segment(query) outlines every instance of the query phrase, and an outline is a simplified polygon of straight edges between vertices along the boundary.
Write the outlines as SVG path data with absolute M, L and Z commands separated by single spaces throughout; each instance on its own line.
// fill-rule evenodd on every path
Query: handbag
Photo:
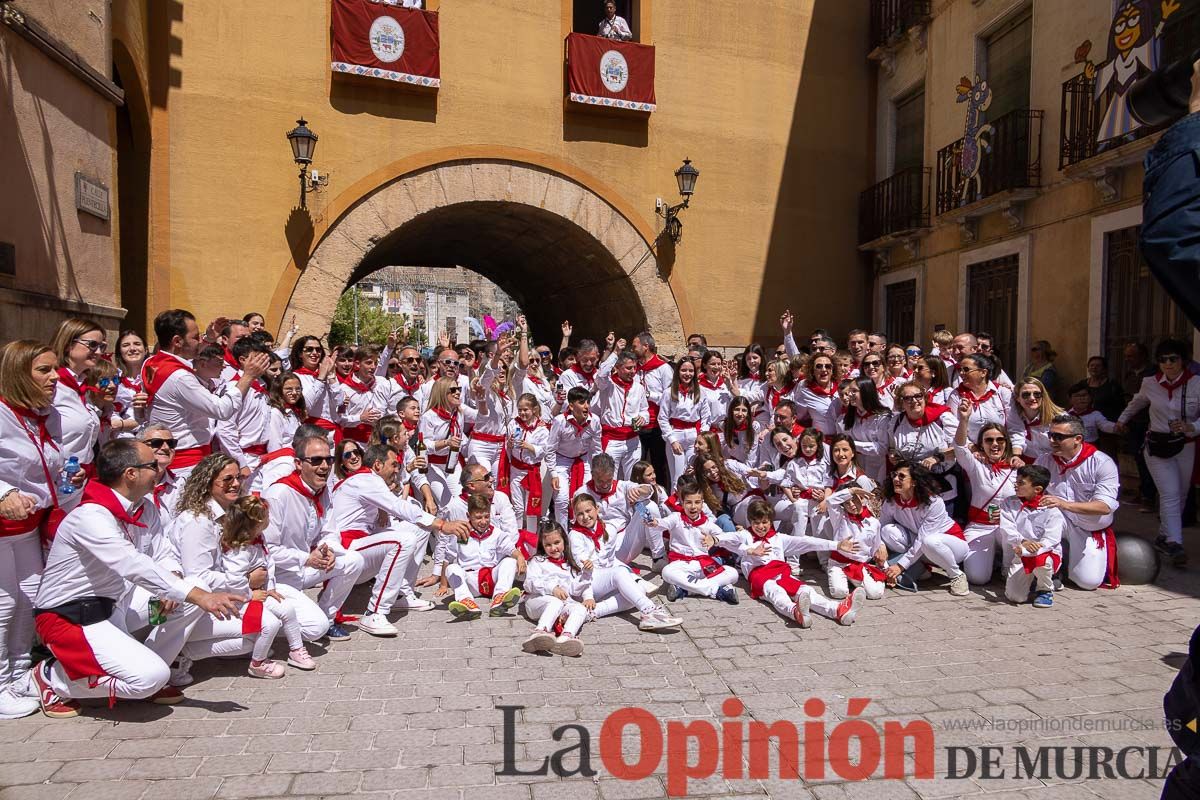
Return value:
M 1181 452 L 1188 440 L 1185 434 L 1166 432 L 1151 432 L 1147 433 L 1146 448 L 1148 454 L 1153 457 L 1166 459 L 1173 458 Z M 1185 380 L 1181 398 L 1181 417 L 1186 414 L 1187 384 Z

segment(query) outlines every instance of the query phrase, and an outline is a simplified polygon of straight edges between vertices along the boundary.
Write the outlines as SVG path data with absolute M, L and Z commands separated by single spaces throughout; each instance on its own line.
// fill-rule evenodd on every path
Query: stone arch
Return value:
M 565 317 L 576 323 L 576 336 L 603 336 L 609 325 L 625 336 L 647 327 L 666 345 L 683 343 L 682 316 L 669 284 L 659 276 L 657 259 L 645 226 L 632 220 L 610 193 L 591 189 L 586 176 L 570 175 L 546 165 L 512 158 L 476 157 L 438 161 L 386 177 L 370 188 L 350 187 L 359 193 L 342 208 L 333 206 L 328 227 L 315 233 L 315 244 L 301 272 L 291 268 L 276 291 L 278 320 L 296 318 L 302 330 L 327 330 L 339 296 L 348 285 L 385 266 L 465 266 L 486 276 L 511 295 L 525 309 L 535 332 L 547 342 L 557 342 L 557 324 Z

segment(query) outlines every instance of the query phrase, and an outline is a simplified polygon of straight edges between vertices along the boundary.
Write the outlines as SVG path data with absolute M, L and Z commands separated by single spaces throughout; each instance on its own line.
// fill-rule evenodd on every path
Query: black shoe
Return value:
M 896 579 L 895 589 L 912 593 L 918 593 L 919 589 L 915 580 L 907 574 L 902 574 Z
M 1053 583 L 1054 591 L 1059 592 L 1063 590 L 1063 581 L 1058 575 L 1054 575 L 1053 579 Z
M 1182 567 L 1186 565 L 1188 561 L 1188 557 L 1186 552 L 1181 544 L 1176 542 L 1167 542 L 1163 552 L 1164 556 L 1170 559 L 1173 566 Z
M 1159 534 L 1154 541 L 1154 547 L 1161 553 L 1166 553 L 1168 542 L 1167 537 L 1163 534 Z

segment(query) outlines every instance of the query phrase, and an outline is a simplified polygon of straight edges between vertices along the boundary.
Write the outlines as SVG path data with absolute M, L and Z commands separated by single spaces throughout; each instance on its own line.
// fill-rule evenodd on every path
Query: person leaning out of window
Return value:
M 607 0 L 604 4 L 605 17 L 600 21 L 598 32 L 599 37 L 622 41 L 629 41 L 633 38 L 631 29 L 627 21 L 616 13 L 616 6 L 614 0 Z

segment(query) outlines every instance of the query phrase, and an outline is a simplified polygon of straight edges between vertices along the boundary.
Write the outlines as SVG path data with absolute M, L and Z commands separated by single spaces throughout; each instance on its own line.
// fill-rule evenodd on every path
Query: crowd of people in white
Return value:
M 1098 430 L 1120 432 L 1129 416 L 1149 407 L 1148 461 L 1158 482 L 1165 543 L 1180 543 L 1180 507 L 1190 484 L 1200 393 L 1184 344 L 1166 340 L 1156 350 L 1158 367 L 1117 421 L 1058 408 L 1038 378 L 1009 379 L 974 333 L 944 338 L 934 352 L 855 329 L 842 352 L 823 329 L 798 346 L 789 313 L 782 318 L 782 342 L 771 356 L 754 343 L 730 360 L 696 334 L 672 363 L 659 356 L 651 333 L 572 344 L 567 322 L 559 355 L 532 341 L 523 318 L 497 340 L 435 347 L 425 356 L 397 329 L 385 343 L 328 348 L 316 335 L 271 338 L 259 313 L 200 327 L 192 314 L 175 308 L 157 315 L 152 350 L 136 332 L 122 332 L 111 355 L 105 329 L 87 319 L 65 319 L 50 343 L 16 340 L 0 348 L 0 718 L 76 716 L 81 698 L 179 703 L 197 659 L 249 656 L 248 673 L 266 680 L 317 667 L 307 643 L 398 634 L 394 613 L 431 611 L 443 600 L 458 621 L 505 614 L 518 604 L 535 626 L 522 649 L 578 657 L 584 623 L 628 611 L 643 631 L 668 631 L 685 623 L 653 596 L 739 601 L 737 582 L 803 629 L 819 614 L 846 626 L 889 589 L 916 592 L 936 566 L 956 597 L 998 575 L 1011 602 L 1051 608 L 1060 570 L 1081 590 L 1118 585 L 1112 524 L 1119 491 L 1116 463 L 1093 445 Z M 816 566 L 824 573 L 824 591 L 799 576 Z

